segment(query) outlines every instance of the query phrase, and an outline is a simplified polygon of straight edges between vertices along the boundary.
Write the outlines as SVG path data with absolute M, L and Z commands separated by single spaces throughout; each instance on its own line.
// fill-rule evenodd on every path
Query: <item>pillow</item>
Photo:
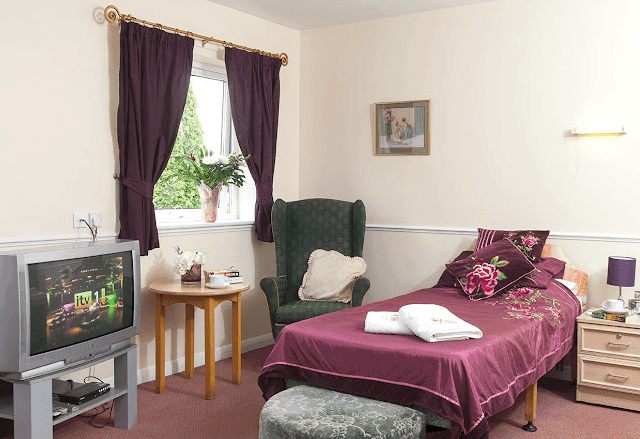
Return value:
M 444 287 L 453 288 L 459 288 L 460 286 L 457 281 L 457 280 L 449 271 L 445 269 L 442 274 L 440 278 L 434 288 L 440 288 Z M 452 262 L 454 262 L 463 259 L 471 255 L 474 251 L 464 251 L 458 255 Z
M 551 257 L 540 258 L 539 262 L 534 264 L 535 268 L 532 272 L 523 277 L 519 283 L 519 287 L 543 288 L 547 288 L 552 278 L 553 279 L 562 279 L 565 269 L 565 262 Z
M 476 243 L 475 252 L 486 246 L 499 240 L 507 239 L 513 242 L 526 256 L 530 261 L 535 262 L 540 258 L 547 238 L 550 231 L 537 230 L 515 231 L 493 230 L 478 228 L 478 238 Z
M 482 248 L 468 257 L 444 266 L 455 277 L 465 293 L 472 300 L 480 300 L 494 296 L 506 289 L 534 270 L 534 266 L 520 250 L 509 240 L 504 239 Z
M 362 257 L 347 257 L 336 251 L 327 251 L 320 248 L 311 253 L 308 262 L 308 269 L 304 276 L 298 292 L 299 298 L 306 301 L 328 301 L 350 303 L 352 291 L 349 284 L 357 277 L 363 275 L 366 270 L 366 263 Z

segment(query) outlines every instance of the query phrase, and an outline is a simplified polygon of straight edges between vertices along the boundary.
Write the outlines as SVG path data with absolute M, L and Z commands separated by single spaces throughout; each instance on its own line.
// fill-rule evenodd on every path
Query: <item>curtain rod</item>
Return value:
M 210 42 L 228 47 L 232 47 L 251 52 L 259 53 L 259 54 L 275 58 L 281 59 L 282 65 L 285 66 L 288 64 L 288 58 L 287 53 L 275 54 L 224 41 L 182 30 L 170 27 L 164 26 L 158 23 L 153 23 L 140 19 L 134 17 L 130 15 L 122 15 L 116 7 L 111 4 L 104 9 L 104 16 L 109 23 L 115 23 L 119 20 L 134 21 L 149 26 L 181 34 L 192 38 L 196 38 L 202 40 L 202 46 Z

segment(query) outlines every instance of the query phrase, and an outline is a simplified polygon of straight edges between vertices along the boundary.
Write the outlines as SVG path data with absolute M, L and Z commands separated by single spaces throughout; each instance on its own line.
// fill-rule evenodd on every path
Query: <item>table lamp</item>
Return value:
M 619 286 L 619 293 L 618 300 L 622 299 L 621 293 L 622 291 L 622 287 L 634 287 L 636 266 L 636 262 L 635 258 L 619 256 L 611 256 L 608 261 L 608 269 L 607 284 L 617 286 Z

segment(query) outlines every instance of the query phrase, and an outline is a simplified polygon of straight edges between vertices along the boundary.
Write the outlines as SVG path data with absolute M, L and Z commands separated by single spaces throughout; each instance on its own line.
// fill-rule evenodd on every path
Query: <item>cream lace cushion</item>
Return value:
M 336 251 L 327 251 L 319 248 L 311 253 L 308 262 L 308 268 L 303 278 L 298 294 L 300 299 L 308 301 L 331 301 L 349 303 L 351 299 L 352 290 L 348 287 L 354 279 L 364 274 L 367 267 L 363 257 L 347 257 Z

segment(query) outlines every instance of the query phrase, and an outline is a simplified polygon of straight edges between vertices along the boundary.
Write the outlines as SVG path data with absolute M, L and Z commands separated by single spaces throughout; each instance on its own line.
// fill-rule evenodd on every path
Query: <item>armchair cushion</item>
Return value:
M 298 300 L 281 306 L 275 311 L 275 323 L 280 324 L 288 324 L 336 311 L 351 307 L 349 303 L 317 301 L 318 302 L 302 301 Z
M 308 268 L 303 278 L 298 294 L 300 299 L 306 301 L 331 301 L 347 303 L 351 301 L 352 288 L 350 284 L 357 277 L 363 275 L 366 270 L 366 263 L 362 257 L 348 257 L 336 251 L 329 251 L 318 249 L 312 252 L 308 261 Z

